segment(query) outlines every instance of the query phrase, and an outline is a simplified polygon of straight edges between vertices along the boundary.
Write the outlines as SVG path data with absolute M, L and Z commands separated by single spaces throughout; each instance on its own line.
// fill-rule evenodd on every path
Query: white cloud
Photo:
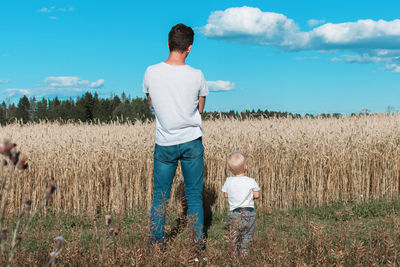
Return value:
M 325 19 L 319 20 L 313 19 L 309 19 L 307 23 L 309 27 L 312 27 L 325 23 Z
M 64 76 L 52 77 L 54 76 L 45 78 L 45 82 L 49 84 L 50 86 L 55 87 L 69 87 L 78 85 L 80 81 L 80 77 Z
M 371 56 L 368 54 L 364 54 L 360 55 L 341 55 L 341 57 L 339 58 L 332 59 L 332 61 L 343 61 L 347 63 L 358 63 L 362 64 L 373 63 L 388 63 L 392 62 L 395 58 L 391 57 L 387 57 Z
M 386 65 L 386 70 L 391 71 L 396 73 L 400 73 L 400 65 L 394 64 L 390 64 Z
M 67 7 L 57 8 L 54 6 L 50 6 L 52 7 L 43 7 L 38 10 L 39 13 L 48 13 L 57 12 L 55 11 L 60 12 L 71 12 L 75 10 L 75 8 L 73 7 Z
M 50 16 L 49 19 L 56 20 L 58 18 L 54 16 Z
M 12 81 L 8 79 L 0 79 L 0 84 L 4 84 L 9 83 Z
M 43 13 L 50 13 L 55 10 L 55 7 L 53 6 L 49 7 L 43 7 L 38 10 L 38 12 Z
M 199 29 L 207 37 L 226 41 L 267 45 L 291 49 L 300 45 L 304 45 L 308 42 L 301 33 L 292 19 L 288 19 L 285 15 L 271 12 L 263 12 L 257 8 L 248 7 L 244 6 L 239 8 L 229 8 L 224 11 L 218 11 L 212 12 L 208 20 L 208 24 Z
M 104 86 L 104 79 L 100 79 L 95 82 L 92 82 L 90 85 L 91 88 L 100 88 Z
M 321 58 L 316 56 L 312 56 L 310 57 L 297 57 L 294 59 L 299 60 L 317 60 Z
M 104 79 L 99 79 L 95 82 L 91 82 L 88 80 L 83 80 L 79 77 L 73 76 L 52 76 L 45 78 L 45 80 L 44 80 L 49 86 L 54 87 L 76 87 L 81 86 L 93 88 L 99 88 L 104 86 Z
M 228 81 L 216 80 L 218 81 L 207 81 L 207 84 L 211 92 L 212 91 L 227 91 L 232 90 L 235 86 L 236 85 L 232 82 Z
M 301 31 L 296 23 L 291 19 L 282 14 L 270 12 L 264 12 L 257 8 L 245 7 L 229 8 L 223 11 L 216 11 L 212 12 L 206 25 L 199 29 L 206 36 L 210 38 L 233 42 L 238 42 L 273 46 L 285 50 L 333 50 L 337 49 L 354 51 L 380 49 L 386 49 L 390 50 L 400 47 L 400 20 L 398 19 L 391 21 L 380 20 L 376 21 L 369 19 L 340 23 L 336 24 L 332 23 L 326 23 L 307 32 Z
M 71 7 L 67 8 L 65 7 L 63 8 L 58 8 L 57 11 L 64 12 L 69 12 L 67 11 L 71 12 L 75 10 L 75 8 Z
M 400 66 L 400 18 L 391 21 L 364 19 L 353 22 L 333 23 L 327 23 L 323 20 L 312 19 L 308 21 L 310 27 L 325 23 L 322 25 L 314 28 L 309 31 L 301 31 L 298 25 L 291 19 L 282 14 L 270 12 L 264 12 L 257 8 L 244 6 L 240 7 L 229 8 L 223 11 L 215 11 L 211 13 L 205 26 L 198 28 L 200 32 L 209 38 L 223 41 L 262 45 L 275 47 L 285 51 L 316 51 L 326 54 L 334 54 L 346 52 L 354 52 L 357 55 L 340 55 L 331 59 L 331 61 L 339 61 L 347 63 L 384 63 L 390 66 Z M 392 67 L 396 72 L 398 68 Z
M 28 89 L 11 88 L 3 90 L 8 93 L 8 96 L 23 95 L 31 95 L 31 91 Z

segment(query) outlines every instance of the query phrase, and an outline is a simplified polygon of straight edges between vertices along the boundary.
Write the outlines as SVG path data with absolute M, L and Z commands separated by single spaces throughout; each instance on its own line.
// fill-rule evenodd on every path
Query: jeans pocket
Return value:
M 175 146 L 160 146 L 156 144 L 155 147 L 154 155 L 154 159 L 161 161 L 166 162 L 174 161 L 176 158 L 176 150 Z
M 184 144 L 184 152 L 182 156 L 185 159 L 193 159 L 198 157 L 203 156 L 204 151 L 204 147 L 202 143 L 201 139 L 197 139 Z

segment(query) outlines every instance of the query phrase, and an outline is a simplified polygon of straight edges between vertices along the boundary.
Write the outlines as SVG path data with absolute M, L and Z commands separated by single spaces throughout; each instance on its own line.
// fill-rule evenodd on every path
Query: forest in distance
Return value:
M 0 103 L 0 124 L 3 125 L 14 122 L 17 120 L 24 123 L 31 122 L 37 122 L 42 120 L 55 121 L 94 122 L 108 122 L 117 121 L 122 122 L 139 120 L 144 121 L 154 119 L 154 113 L 148 104 L 146 99 L 140 97 L 132 98 L 123 93 L 119 96 L 114 94 L 107 98 L 102 98 L 96 93 L 87 92 L 80 97 L 64 99 L 56 97 L 51 99 L 47 98 L 38 99 L 31 97 L 24 96 L 20 98 L 17 104 L 4 101 Z M 223 112 L 219 111 L 205 111 L 202 116 L 204 120 L 211 119 L 232 118 L 236 119 L 259 118 L 300 118 L 304 117 L 315 118 L 328 118 L 332 117 L 339 118 L 344 115 L 337 113 L 327 114 L 325 113 L 316 115 L 307 113 L 303 115 L 296 113 L 255 109 L 251 110 L 241 111 L 232 110 Z M 368 109 L 364 109 L 357 113 L 352 113 L 351 116 L 364 115 L 372 114 Z M 392 114 L 393 110 L 388 108 L 388 112 Z

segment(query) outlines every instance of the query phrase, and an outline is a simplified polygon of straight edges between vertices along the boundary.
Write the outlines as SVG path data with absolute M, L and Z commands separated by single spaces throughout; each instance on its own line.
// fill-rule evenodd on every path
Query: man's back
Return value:
M 150 94 L 151 99 L 155 112 L 157 124 L 156 137 L 156 143 L 159 145 L 173 145 L 188 142 L 204 135 L 201 125 L 201 117 L 198 111 L 199 96 L 206 96 L 209 92 L 202 72 L 187 65 L 171 65 L 163 62 L 147 68 L 143 82 L 143 92 Z

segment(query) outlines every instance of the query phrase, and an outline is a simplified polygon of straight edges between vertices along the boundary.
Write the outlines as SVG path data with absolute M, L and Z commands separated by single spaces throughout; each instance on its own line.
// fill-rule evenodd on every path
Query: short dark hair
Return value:
M 193 44 L 194 36 L 194 32 L 191 27 L 189 27 L 183 24 L 178 24 L 174 26 L 173 26 L 169 33 L 168 38 L 168 42 L 170 51 L 177 51 L 182 52 L 186 51 L 189 46 Z

